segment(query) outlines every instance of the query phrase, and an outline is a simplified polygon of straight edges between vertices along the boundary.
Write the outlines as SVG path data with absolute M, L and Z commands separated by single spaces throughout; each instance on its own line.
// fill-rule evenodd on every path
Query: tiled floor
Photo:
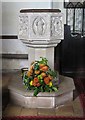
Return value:
M 67 104 L 54 108 L 46 109 L 40 108 L 36 109 L 24 108 L 16 105 L 10 104 L 8 104 L 8 105 L 3 113 L 3 116 L 83 116 L 83 110 L 78 96 L 74 101 L 66 103 Z

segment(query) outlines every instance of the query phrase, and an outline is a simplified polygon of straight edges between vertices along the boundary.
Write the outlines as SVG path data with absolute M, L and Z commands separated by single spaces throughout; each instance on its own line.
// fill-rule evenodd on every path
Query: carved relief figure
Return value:
M 45 33 L 46 25 L 45 21 L 42 17 L 38 17 L 34 20 L 33 25 L 32 29 L 33 27 L 33 32 L 38 35 L 43 35 Z
M 52 35 L 56 36 L 57 35 L 61 33 L 62 25 L 61 21 L 60 21 L 59 17 L 52 17 Z

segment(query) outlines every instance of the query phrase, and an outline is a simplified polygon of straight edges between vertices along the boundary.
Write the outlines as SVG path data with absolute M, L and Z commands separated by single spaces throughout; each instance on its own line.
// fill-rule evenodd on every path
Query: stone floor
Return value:
M 6 108 L 3 112 L 3 116 L 75 116 L 82 117 L 83 115 L 83 110 L 78 96 L 74 101 L 70 102 L 67 103 L 61 106 L 54 108 L 49 109 L 45 109 L 41 108 L 43 109 L 40 108 L 36 109 L 31 109 L 33 108 L 29 109 L 31 108 L 27 109 L 29 108 L 24 108 L 16 105 L 10 104 L 8 104 Z

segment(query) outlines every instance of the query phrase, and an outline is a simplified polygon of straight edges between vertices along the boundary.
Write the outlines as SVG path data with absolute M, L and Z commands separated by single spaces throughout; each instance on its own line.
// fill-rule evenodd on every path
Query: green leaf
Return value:
M 32 79 L 33 81 L 33 76 L 30 76 L 28 79 L 31 81 Z
M 46 58 L 40 57 L 41 59 L 42 60 L 38 62 L 41 64 L 43 64 L 47 65 L 48 60 Z
M 39 70 L 39 65 L 40 64 L 36 63 L 34 65 L 34 70 Z
M 49 88 L 49 91 L 52 92 L 53 91 L 52 88 Z
M 24 79 L 24 83 L 28 83 L 28 80 L 26 79 Z
M 38 75 L 38 79 L 41 80 L 43 79 L 41 75 Z
M 57 91 L 59 90 L 55 87 L 53 87 L 51 88 L 55 91 Z
M 53 78 L 57 77 L 57 75 L 56 71 L 52 71 L 50 68 L 46 73 L 52 76 L 53 76 Z
M 44 89 L 42 85 L 40 88 L 41 93 L 42 92 L 44 92 Z
M 48 85 L 45 86 L 45 91 L 47 92 L 51 91 L 48 89 L 50 89 Z
M 23 77 L 26 79 L 29 77 L 26 75 Z
M 37 87 L 34 91 L 34 94 L 32 95 L 37 96 L 38 92 L 39 94 L 39 89 Z
M 44 85 L 44 82 L 42 78 L 40 81 L 39 79 L 39 83 L 42 85 Z

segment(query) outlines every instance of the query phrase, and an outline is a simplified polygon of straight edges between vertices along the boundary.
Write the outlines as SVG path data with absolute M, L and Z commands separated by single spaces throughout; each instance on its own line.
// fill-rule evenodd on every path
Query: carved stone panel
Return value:
M 30 17 L 30 38 L 28 39 L 33 40 L 49 40 L 50 36 L 50 32 L 49 34 L 50 28 L 50 16 L 46 13 L 40 14 L 42 13 L 36 13 L 38 14 L 34 13 L 32 14 L 31 12 Z
M 32 43 L 33 44 L 37 44 L 37 41 L 41 46 L 43 40 L 43 44 L 53 43 L 57 43 L 58 44 L 61 40 L 62 39 L 64 38 L 64 31 L 63 16 L 61 12 L 28 12 L 26 13 L 20 13 L 19 18 L 19 29 L 18 38 L 23 40 L 21 41 L 26 44 Z
M 37 16 L 34 20 L 32 26 L 33 31 L 35 35 L 43 36 L 45 33 L 46 29 L 46 25 L 47 25 L 45 20 L 40 16 Z
M 63 39 L 63 35 L 64 31 L 62 30 L 64 30 L 63 25 L 63 18 L 61 14 L 61 13 L 53 15 L 51 17 L 51 32 L 50 30 L 51 34 L 51 40 L 62 39 Z
M 19 29 L 18 27 L 19 31 L 18 34 L 19 39 L 27 39 L 29 36 L 29 20 L 28 16 L 29 18 L 28 14 L 24 13 L 26 14 L 22 13 L 19 15 Z

